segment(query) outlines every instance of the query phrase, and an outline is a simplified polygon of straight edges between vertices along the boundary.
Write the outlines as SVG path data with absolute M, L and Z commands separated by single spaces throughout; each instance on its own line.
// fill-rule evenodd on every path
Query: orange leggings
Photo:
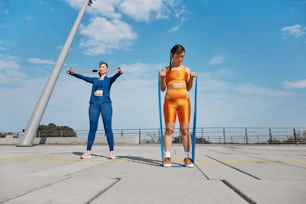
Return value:
M 176 112 L 180 123 L 188 123 L 189 125 L 190 117 L 190 102 L 189 98 L 168 99 L 167 98 L 167 97 L 166 96 L 164 103 L 164 114 L 165 122 L 166 124 L 171 123 L 175 123 L 176 121 Z

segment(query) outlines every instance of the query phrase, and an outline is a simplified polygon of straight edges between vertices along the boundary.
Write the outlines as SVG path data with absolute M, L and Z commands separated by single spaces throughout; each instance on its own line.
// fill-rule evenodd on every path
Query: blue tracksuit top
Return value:
M 89 102 L 90 104 L 94 103 L 94 94 L 95 90 L 103 90 L 103 98 L 102 102 L 105 103 L 111 103 L 110 95 L 110 91 L 112 83 L 122 74 L 117 73 L 111 77 L 105 76 L 103 80 L 101 80 L 97 77 L 90 77 L 84 76 L 80 74 L 74 73 L 76 74 L 72 74 L 72 75 L 89 83 L 92 83 L 92 89 L 90 98 Z

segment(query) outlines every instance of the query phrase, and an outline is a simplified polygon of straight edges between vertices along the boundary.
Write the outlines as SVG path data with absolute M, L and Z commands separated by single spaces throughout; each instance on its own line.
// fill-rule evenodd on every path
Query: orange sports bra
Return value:
M 172 69 L 170 72 L 168 67 L 166 70 L 167 71 L 166 78 L 166 84 L 168 85 L 174 83 L 186 83 L 188 79 L 188 73 L 186 67 L 184 67 L 180 69 Z

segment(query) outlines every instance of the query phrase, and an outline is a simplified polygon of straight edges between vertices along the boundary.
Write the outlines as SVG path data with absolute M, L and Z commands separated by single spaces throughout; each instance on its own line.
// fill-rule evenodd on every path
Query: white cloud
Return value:
M 122 0 L 102 0 L 104 1 L 98 0 L 92 0 L 93 3 L 90 8 L 89 6 L 86 11 L 87 12 L 95 16 L 102 16 L 110 18 L 119 18 L 122 16 L 116 10 L 116 6 L 118 6 L 121 1 L 122 3 Z M 84 0 L 65 0 L 70 6 L 76 9 L 80 9 L 84 2 Z
M 107 19 L 102 17 L 96 17 L 91 19 L 90 24 L 86 26 L 82 25 L 80 29 L 80 33 L 85 37 L 81 42 L 81 47 L 85 48 L 88 55 L 97 55 L 103 53 L 110 53 L 114 49 L 127 49 L 132 42 L 137 38 L 137 34 L 133 32 L 130 26 L 124 22 L 116 19 L 112 20 Z
M 0 40 L 0 50 L 2 51 L 6 51 L 10 49 L 8 48 L 14 47 L 16 44 L 16 42 L 11 40 L 5 39 L 7 40 Z M 7 26 L 4 26 L 0 24 L 0 29 L 5 30 Z M 0 57 L 1 59 L 1 55 Z
M 83 6 L 84 1 L 82 0 L 65 0 L 71 7 L 76 8 L 81 8 L 82 4 Z M 95 2 L 94 0 L 93 2 Z
M 182 5 L 179 4 L 174 1 L 169 1 L 168 4 L 169 4 L 168 9 L 170 9 L 171 7 L 172 12 L 174 15 L 175 21 L 173 22 L 178 22 L 177 25 L 173 26 L 168 32 L 175 32 L 179 30 L 188 18 L 189 14 L 188 10 Z
M 208 64 L 213 66 L 218 65 L 224 62 L 224 56 L 214 56 L 213 58 L 209 60 Z
M 175 26 L 171 28 L 168 32 L 170 33 L 178 31 L 180 28 L 180 26 Z
M 54 60 L 49 60 L 37 58 L 30 58 L 29 57 L 28 62 L 35 64 L 43 64 L 54 65 L 55 64 Z
M 97 55 L 105 53 L 110 53 L 114 50 L 119 49 L 129 49 L 129 48 L 137 38 L 137 33 L 133 31 L 132 26 L 123 20 L 123 15 L 127 16 L 137 22 L 147 22 L 162 19 L 175 19 L 176 24 L 168 32 L 177 32 L 187 19 L 187 10 L 179 1 L 169 0 L 152 0 L 148 1 L 138 0 L 105 0 L 103 1 L 93 1 L 92 6 L 87 9 L 88 13 L 91 14 L 90 25 L 81 25 L 81 34 L 83 37 L 81 40 L 81 47 L 85 49 L 85 53 L 89 55 Z M 82 6 L 84 0 L 65 0 L 72 7 L 78 9 Z
M 14 56 L 2 55 L 0 55 L 0 70 L 3 69 L 19 69 L 20 67 L 19 63 L 17 62 L 19 61 L 18 57 Z
M 172 1 L 158 0 L 152 0 L 148 1 L 140 0 L 105 0 L 101 1 L 93 1 L 92 6 L 87 9 L 88 13 L 92 14 L 96 16 L 101 16 L 106 17 L 112 19 L 120 19 L 123 14 L 130 17 L 136 21 L 141 22 L 145 22 L 150 21 L 154 19 L 160 19 L 167 18 L 168 12 L 167 5 L 173 4 Z M 78 9 L 83 5 L 83 0 L 65 0 L 71 7 Z
M 218 76 L 223 76 L 228 77 L 236 75 L 236 73 L 234 73 L 231 69 L 224 68 L 216 70 L 215 74 Z
M 206 91 L 213 91 L 211 92 L 218 91 L 226 91 L 231 89 L 231 84 L 225 81 L 220 80 L 210 76 L 207 78 L 205 78 L 201 81 L 203 81 L 203 86 L 206 87 Z
M 120 3 L 120 10 L 125 14 L 131 17 L 137 21 L 150 21 L 151 19 L 158 18 L 163 18 L 163 14 L 164 2 L 163 0 L 152 0 L 148 1 L 138 0 L 125 0 Z
M 284 82 L 284 86 L 286 89 L 297 88 L 306 88 L 306 79 L 304 80 L 294 81 L 290 81 Z
M 295 25 L 284 27 L 281 29 L 283 34 L 283 36 L 292 36 L 298 38 L 306 34 L 306 27 L 302 28 L 304 27 L 298 24 Z
M 238 93 L 253 95 L 270 96 L 285 96 L 289 94 L 288 92 L 279 90 L 275 90 L 263 87 L 253 85 L 245 84 L 241 84 L 243 85 L 238 85 L 238 86 L 234 88 Z

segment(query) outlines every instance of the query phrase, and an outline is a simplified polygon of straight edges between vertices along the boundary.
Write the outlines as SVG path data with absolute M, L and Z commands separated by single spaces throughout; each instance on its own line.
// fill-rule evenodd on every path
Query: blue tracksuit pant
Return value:
M 102 115 L 103 125 L 104 125 L 104 129 L 109 147 L 109 151 L 113 151 L 114 149 L 114 141 L 112 129 L 112 104 L 110 103 L 103 103 L 102 98 L 102 97 L 97 96 L 93 97 L 95 98 L 94 102 L 90 104 L 89 109 L 89 115 L 90 129 L 88 135 L 87 150 L 90 151 L 94 142 L 96 134 L 97 128 L 98 130 L 98 125 L 100 114 Z

